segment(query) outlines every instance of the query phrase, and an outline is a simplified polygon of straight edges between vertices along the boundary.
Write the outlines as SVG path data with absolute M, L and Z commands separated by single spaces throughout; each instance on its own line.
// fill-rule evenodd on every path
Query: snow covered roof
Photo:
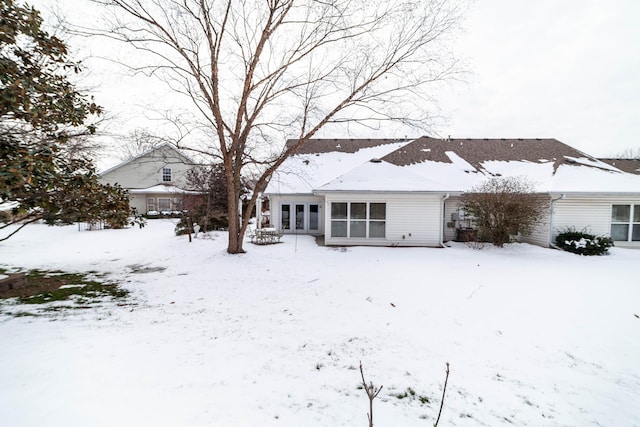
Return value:
M 129 189 L 129 193 L 134 194 L 167 194 L 178 195 L 191 194 L 195 195 L 197 194 L 201 194 L 201 192 L 189 190 L 185 190 L 173 185 L 158 184 L 147 188 L 137 189 Z
M 439 139 L 423 137 L 415 140 L 376 140 L 390 142 L 373 146 L 359 146 L 359 142 L 372 140 L 321 140 L 315 153 L 313 146 L 307 147 L 305 152 L 296 154 L 285 162 L 290 172 L 279 170 L 270 184 L 267 193 L 301 193 L 338 191 L 441 192 L 465 192 L 492 176 L 524 176 L 536 186 L 537 191 L 555 193 L 575 192 L 586 193 L 640 194 L 640 175 L 632 175 L 554 139 Z M 331 152 L 331 144 L 338 149 Z
M 307 142 L 293 155 L 287 159 L 273 175 L 264 193 L 308 194 L 336 177 L 349 171 L 359 166 L 373 158 L 380 158 L 406 145 L 411 140 L 387 139 L 315 139 Z M 288 146 L 294 141 L 287 141 Z

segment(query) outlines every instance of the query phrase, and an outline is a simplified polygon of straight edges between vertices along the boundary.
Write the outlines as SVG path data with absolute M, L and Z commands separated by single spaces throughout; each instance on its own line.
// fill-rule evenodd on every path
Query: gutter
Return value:
M 445 220 L 444 216 L 445 208 L 444 209 L 445 202 L 449 197 L 450 199 L 450 193 L 446 193 L 446 194 L 442 196 L 441 203 L 440 216 L 441 220 L 441 224 L 439 228 L 440 230 L 440 246 L 444 248 L 449 247 L 444 244 L 444 228 Z
M 560 249 L 552 240 L 552 235 L 554 227 L 553 228 L 554 223 L 553 218 L 554 220 L 554 214 L 553 210 L 555 202 L 559 200 L 562 200 L 566 198 L 566 194 L 564 193 L 558 197 L 554 199 L 554 198 L 551 199 L 550 210 L 550 218 L 548 238 L 548 243 L 550 247 L 556 249 L 560 250 Z

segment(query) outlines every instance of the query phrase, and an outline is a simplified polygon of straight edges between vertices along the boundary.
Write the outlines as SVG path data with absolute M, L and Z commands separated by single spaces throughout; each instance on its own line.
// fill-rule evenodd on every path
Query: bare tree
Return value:
M 619 151 L 616 155 L 612 156 L 617 159 L 640 159 L 640 148 L 633 149 L 629 148 L 628 148 L 620 152 Z
M 186 96 L 197 110 L 199 121 L 194 124 L 210 143 L 201 152 L 217 157 L 223 165 L 228 190 L 229 228 L 228 253 L 243 253 L 243 236 L 256 200 L 276 168 L 322 128 L 330 124 L 361 124 L 373 127 L 390 120 L 422 128 L 429 123 L 429 106 L 433 105 L 429 90 L 432 84 L 458 76 L 458 66 L 443 44 L 458 26 L 463 10 L 452 0 L 94 0 L 110 9 L 109 25 L 97 33 L 128 43 L 136 48 L 142 65 L 130 63 L 132 70 L 160 77 L 173 92 Z M 243 173 L 257 176 L 256 188 L 242 215 L 239 206 Z M 294 138 L 298 142 L 283 149 L 286 138 Z
M 534 185 L 522 178 L 516 177 L 493 177 L 462 195 L 461 200 L 463 209 L 468 215 L 473 217 L 481 237 L 488 238 L 496 246 L 501 247 L 509 241 L 511 235 L 519 233 L 527 236 L 544 219 L 549 207 L 549 196 L 535 192 Z

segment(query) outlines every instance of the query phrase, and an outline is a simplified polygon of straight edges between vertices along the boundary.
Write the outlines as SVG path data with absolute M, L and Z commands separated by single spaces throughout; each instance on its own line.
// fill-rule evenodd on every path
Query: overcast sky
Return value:
M 453 46 L 457 56 L 466 62 L 470 73 L 463 82 L 449 85 L 438 96 L 442 115 L 447 119 L 438 122 L 433 136 L 461 138 L 555 138 L 595 156 L 614 156 L 627 150 L 640 151 L 640 0 L 477 0 L 470 8 L 464 24 L 465 30 Z M 103 72 L 106 68 L 104 61 L 87 61 L 88 69 L 95 64 L 101 69 L 89 69 L 92 79 L 98 82 L 92 92 L 96 94 L 98 103 L 121 118 L 130 116 L 131 111 L 139 111 L 144 98 L 151 99 L 166 90 L 164 85 L 141 90 L 148 82 L 140 78 L 128 83 L 122 76 Z M 80 0 L 59 0 L 58 4 L 77 19 Z M 38 0 L 33 3 L 43 10 L 51 5 L 51 0 Z M 384 137 L 405 136 L 393 134 L 394 130 L 388 128 L 379 134 Z M 93 55 L 100 54 L 98 46 L 91 50 Z M 323 136 L 340 137 L 346 135 L 328 135 Z
M 506 0 L 478 0 L 467 16 L 466 31 L 457 44 L 459 55 L 467 58 L 472 75 L 467 78 L 467 83 L 453 87 L 451 93 L 443 95 L 441 105 L 444 114 L 449 114 L 450 124 L 442 128 L 443 134 L 459 137 L 553 137 L 595 156 L 615 155 L 627 149 L 640 150 L 640 0 L 538 0 L 534 1 Z

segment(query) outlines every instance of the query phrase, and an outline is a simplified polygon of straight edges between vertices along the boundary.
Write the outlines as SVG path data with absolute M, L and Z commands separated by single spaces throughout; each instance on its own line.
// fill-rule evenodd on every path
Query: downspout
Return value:
M 556 249 L 561 249 L 552 241 L 552 237 L 554 226 L 554 205 L 556 201 L 565 199 L 566 195 L 566 194 L 563 193 L 558 197 L 554 199 L 551 199 L 550 210 L 550 220 L 549 227 L 548 242 L 550 247 Z
M 444 248 L 447 247 L 444 243 L 444 234 L 445 220 L 444 215 L 445 209 L 444 204 L 445 206 L 445 201 L 450 197 L 450 193 L 446 193 L 443 197 L 442 195 L 441 206 L 440 216 L 441 220 L 440 233 L 440 246 Z
M 258 229 L 262 228 L 262 193 L 259 193 L 257 198 L 256 201 L 256 207 L 255 205 L 256 211 L 256 228 Z

